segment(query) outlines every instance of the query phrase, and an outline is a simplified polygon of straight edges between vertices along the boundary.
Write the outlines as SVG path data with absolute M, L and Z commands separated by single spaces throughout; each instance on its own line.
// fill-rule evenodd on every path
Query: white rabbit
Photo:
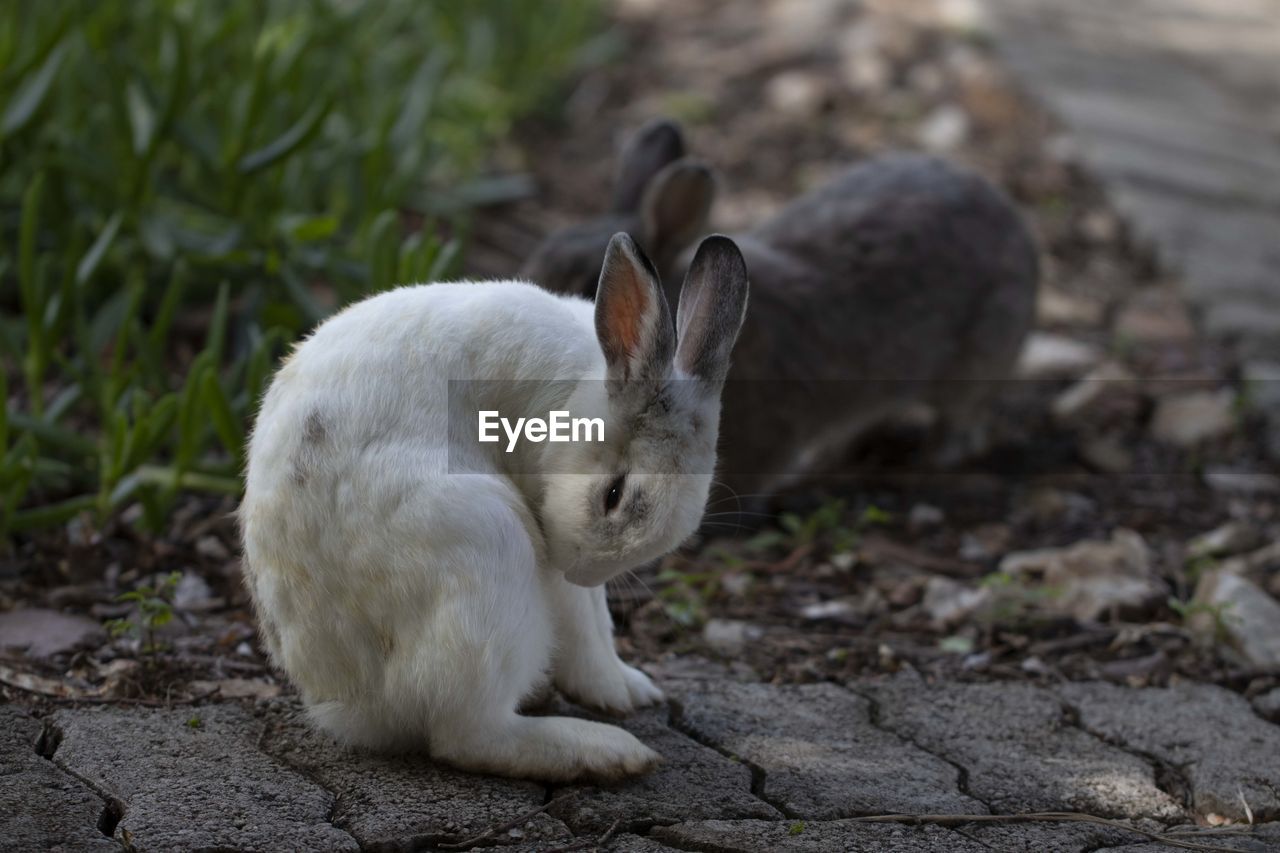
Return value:
M 572 718 L 521 716 L 519 706 L 552 684 L 580 704 L 620 714 L 663 699 L 649 677 L 622 662 L 615 651 L 603 582 L 672 550 L 694 532 L 701 519 L 714 465 L 721 386 L 747 303 L 746 269 L 735 244 L 720 235 L 704 240 L 679 294 L 678 340 L 656 271 L 630 238 L 620 233 L 608 245 L 595 303 L 517 282 L 441 284 L 401 288 L 365 300 L 325 322 L 281 367 L 264 398 L 250 446 L 246 493 L 241 510 L 247 577 L 270 655 L 297 685 L 314 723 L 347 744 L 376 748 L 418 748 L 464 769 L 552 780 L 620 777 L 649 770 L 660 757 L 619 727 Z M 604 441 L 568 443 L 478 443 L 476 412 L 494 409 L 510 419 L 556 410 L 604 414 Z

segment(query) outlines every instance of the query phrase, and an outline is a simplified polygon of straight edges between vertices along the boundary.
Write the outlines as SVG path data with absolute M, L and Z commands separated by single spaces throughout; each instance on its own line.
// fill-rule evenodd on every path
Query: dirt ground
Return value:
M 714 225 L 729 233 L 760 221 L 787 201 L 869 155 L 895 149 L 925 149 L 973 167 L 1003 188 L 1023 208 L 1043 246 L 1044 269 L 1034 356 L 1000 401 L 993 446 L 958 471 L 903 475 L 921 450 L 918 436 L 894 432 L 864 448 L 866 477 L 845 487 L 792 495 L 780 515 L 742 530 L 710 526 L 689 549 L 615 584 L 612 592 L 623 654 L 647 662 L 690 651 L 725 660 L 774 682 L 808 682 L 911 667 L 976 679 L 1072 680 L 1087 677 L 1145 686 L 1185 677 L 1222 684 L 1253 699 L 1280 684 L 1251 649 L 1253 623 L 1214 597 L 1210 579 L 1227 565 L 1258 588 L 1280 596 L 1280 557 L 1263 547 L 1280 533 L 1278 485 L 1261 422 L 1247 408 L 1229 353 L 1201 339 L 1176 288 L 1107 204 L 1102 189 L 1078 166 L 1072 140 L 1013 87 L 962 3 L 691 0 L 677 5 L 625 0 L 600 48 L 615 58 L 582 74 L 565 93 L 563 117 L 522 126 L 497 166 L 532 173 L 538 196 L 488 213 L 476 225 L 475 273 L 507 275 L 547 229 L 601 212 L 620 142 L 642 122 L 662 114 L 683 122 L 693 151 L 713 164 L 723 179 Z M 264 665 L 240 578 L 232 503 L 192 497 L 163 538 L 147 539 L 123 522 L 98 531 L 81 524 L 33 537 L 0 564 L 0 611 L 40 607 L 76 618 L 84 636 L 75 646 L 0 658 L 0 695 L 29 704 L 120 701 L 150 704 L 288 691 Z M 95 627 L 110 618 L 136 619 L 137 605 L 115 597 L 158 574 L 176 571 L 172 621 L 157 630 L 162 650 L 148 650 L 146 633 L 111 637 Z M 1198 428 L 1187 435 L 1162 427 L 1168 406 Z

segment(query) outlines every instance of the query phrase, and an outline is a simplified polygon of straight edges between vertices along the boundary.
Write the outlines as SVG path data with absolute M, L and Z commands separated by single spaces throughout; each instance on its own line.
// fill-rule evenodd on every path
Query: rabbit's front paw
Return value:
M 617 716 L 627 715 L 637 709 L 661 701 L 664 695 L 643 672 L 627 665 L 616 658 L 591 664 L 581 661 L 563 668 L 556 678 L 557 687 L 572 701 L 580 705 Z
M 605 782 L 616 781 L 650 772 L 662 762 L 662 756 L 642 743 L 628 732 L 609 725 L 607 736 L 594 741 L 586 750 L 579 778 L 593 779 Z
M 634 707 L 645 707 L 662 702 L 665 698 L 662 690 L 655 685 L 648 675 L 638 669 L 622 663 L 621 667 L 626 680 L 629 694 Z

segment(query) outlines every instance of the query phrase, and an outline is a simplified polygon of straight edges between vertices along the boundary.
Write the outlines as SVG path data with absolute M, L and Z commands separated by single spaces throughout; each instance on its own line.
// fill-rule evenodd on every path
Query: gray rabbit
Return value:
M 816 475 L 838 474 L 852 444 L 870 428 L 911 406 L 927 405 L 950 437 L 952 452 L 979 432 L 985 403 L 1009 375 L 1032 323 L 1039 271 L 1035 243 L 1012 202 L 980 176 L 927 156 L 898 154 L 869 160 L 797 199 L 754 230 L 736 236 L 752 280 L 752 303 L 738 342 L 724 395 L 720 480 L 750 506 Z M 624 149 L 610 214 L 551 235 L 525 263 L 521 276 L 556 292 L 594 296 L 605 246 L 614 232 L 628 231 L 647 249 L 665 282 L 681 282 L 697 238 L 707 233 L 716 180 L 707 166 L 686 157 L 682 132 L 674 123 L 660 119 L 642 128 Z

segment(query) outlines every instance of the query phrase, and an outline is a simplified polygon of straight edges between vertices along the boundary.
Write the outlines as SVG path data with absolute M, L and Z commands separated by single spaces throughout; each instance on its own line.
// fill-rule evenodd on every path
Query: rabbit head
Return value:
M 522 266 L 520 277 L 554 292 L 594 297 L 600 276 L 602 258 L 613 234 L 627 232 L 646 249 L 660 271 L 668 275 L 676 258 L 701 235 L 706 233 L 715 190 L 714 176 L 706 165 L 685 157 L 685 145 L 679 126 L 668 120 L 656 120 L 643 127 L 631 140 L 622 154 L 611 212 L 592 221 L 569 227 L 550 235 Z
M 590 587 L 671 551 L 696 530 L 704 509 L 714 469 L 721 391 L 733 346 L 745 316 L 748 288 L 746 266 L 736 245 L 725 236 L 710 236 L 700 244 L 680 292 L 675 327 L 656 270 L 631 238 L 622 232 L 613 237 L 604 256 L 593 320 L 606 367 L 604 380 L 580 383 L 573 408 L 606 412 L 605 442 L 559 444 L 554 472 L 545 477 L 541 516 L 552 564 L 562 568 L 569 582 Z

